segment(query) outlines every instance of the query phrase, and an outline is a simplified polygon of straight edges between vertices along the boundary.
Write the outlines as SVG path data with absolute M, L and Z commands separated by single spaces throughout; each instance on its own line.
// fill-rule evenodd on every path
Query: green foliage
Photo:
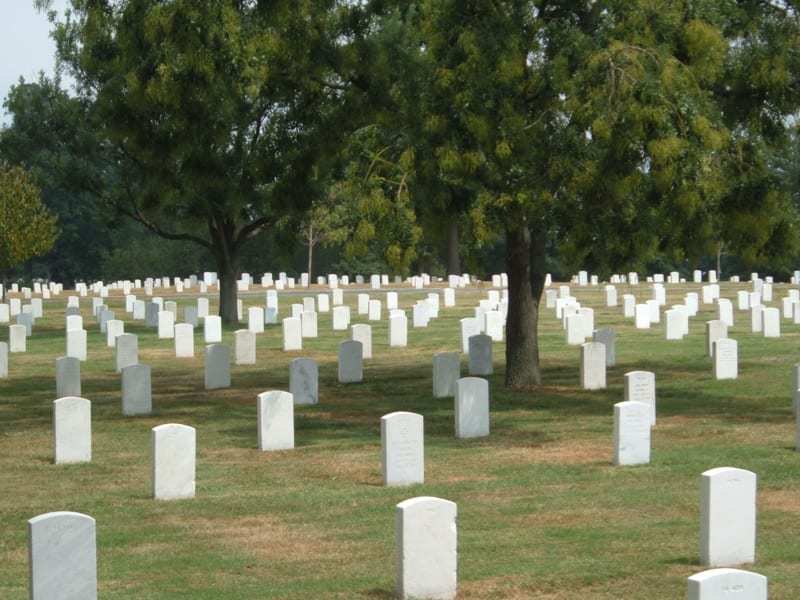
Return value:
M 57 221 L 42 204 L 40 191 L 26 171 L 19 167 L 11 167 L 0 163 L 0 271 L 6 271 L 30 258 L 47 252 L 53 245 L 57 236 Z
M 422 235 L 410 195 L 410 189 L 413 184 L 412 151 L 389 146 L 378 148 L 380 142 L 379 131 L 375 128 L 366 128 L 353 135 L 344 153 L 344 167 L 342 176 L 332 184 L 327 202 L 330 207 L 329 214 L 336 215 L 338 226 L 336 241 L 342 242 L 348 261 L 372 255 L 378 257 L 395 273 L 407 273 L 411 264 L 417 257 L 417 245 Z
M 582 266 L 605 272 L 643 265 L 662 254 L 673 260 L 697 259 L 721 242 L 750 261 L 778 256 L 794 244 L 795 212 L 770 182 L 773 177 L 763 159 L 770 149 L 785 143 L 785 117 L 797 109 L 798 54 L 792 51 L 799 39 L 797 14 L 766 3 L 633 1 L 560 5 L 532 0 L 506 0 L 501 2 L 420 0 L 412 3 L 394 3 L 384 16 L 383 36 L 400 48 L 392 64 L 396 78 L 390 82 L 391 116 L 380 123 L 397 148 L 413 147 L 419 157 L 409 193 L 420 203 L 437 206 L 423 173 L 463 192 L 460 210 L 470 214 L 477 237 L 526 226 L 556 243 L 559 254 L 573 267 Z
M 41 190 L 43 203 L 58 219 L 60 232 L 53 249 L 29 262 L 26 267 L 30 274 L 66 282 L 100 277 L 103 257 L 116 241 L 111 232 L 114 223 L 113 216 L 96 202 L 98 194 L 94 191 L 113 184 L 115 168 L 103 153 L 102 142 L 88 114 L 87 103 L 70 96 L 60 86 L 58 81 L 41 76 L 36 82 L 21 82 L 11 88 L 4 105 L 12 119 L 10 125 L 0 131 L 0 159 L 25 168 Z
M 355 39 L 357 22 L 347 17 L 357 9 L 339 0 L 256 3 L 231 0 L 72 0 L 72 10 L 55 28 L 59 56 L 76 79 L 121 169 L 119 182 L 105 191 L 115 208 L 164 238 L 197 243 L 213 253 L 222 282 L 222 317 L 235 321 L 235 286 L 242 246 L 262 229 L 276 225 L 281 218 L 302 212 L 320 191 L 314 186 L 347 130 L 346 123 L 358 114 L 350 84 L 339 73 L 348 71 L 348 39 Z

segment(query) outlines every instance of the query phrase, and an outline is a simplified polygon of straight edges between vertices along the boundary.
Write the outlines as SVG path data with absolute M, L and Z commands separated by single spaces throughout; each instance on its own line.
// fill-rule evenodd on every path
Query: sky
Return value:
M 54 68 L 54 43 L 49 37 L 50 25 L 45 14 L 37 12 L 33 7 L 33 0 L 0 0 L 0 97 L 4 101 L 11 86 L 17 82 L 22 75 L 27 81 L 36 79 L 40 70 L 52 75 Z M 67 0 L 55 0 L 52 7 L 61 12 L 67 4 Z M 0 108 L 0 122 L 7 124 L 10 120 L 4 108 Z

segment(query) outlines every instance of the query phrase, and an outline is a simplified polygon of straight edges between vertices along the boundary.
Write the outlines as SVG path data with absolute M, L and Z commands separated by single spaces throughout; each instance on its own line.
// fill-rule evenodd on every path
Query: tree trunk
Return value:
M 224 324 L 234 325 L 238 323 L 238 289 L 237 285 L 238 275 L 237 269 L 232 266 L 230 262 L 218 266 L 219 284 L 219 314 Z
M 238 270 L 239 250 L 234 237 L 235 229 L 234 225 L 229 222 L 218 224 L 212 221 L 209 225 L 211 237 L 213 241 L 212 249 L 217 262 L 219 297 L 219 315 L 223 323 L 229 325 L 238 325 L 238 291 L 237 282 L 239 274 Z
M 525 224 L 507 231 L 507 265 L 509 300 L 506 328 L 506 386 L 513 388 L 524 388 L 541 383 L 538 341 L 538 326 L 539 306 L 544 280 L 545 239 L 543 235 L 533 235 Z
M 462 273 L 459 253 L 459 233 L 458 222 L 453 218 L 448 225 L 447 238 L 447 273 L 450 275 L 459 275 Z
M 721 279 L 721 258 L 723 250 L 723 246 L 722 242 L 718 242 L 717 246 L 716 265 L 717 280 L 720 281 Z

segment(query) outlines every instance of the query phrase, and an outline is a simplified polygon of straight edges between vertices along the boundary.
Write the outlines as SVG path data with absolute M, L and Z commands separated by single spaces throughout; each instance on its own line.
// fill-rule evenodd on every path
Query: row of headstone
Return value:
M 402 599 L 429 599 L 450 600 L 456 598 L 458 585 L 457 504 L 444 499 L 424 496 L 409 499 L 396 504 L 395 514 L 396 595 Z M 30 600 L 78 599 L 95 600 L 98 596 L 96 522 L 88 515 L 71 512 L 54 512 L 40 515 L 28 521 Z M 731 568 L 715 568 L 690 576 L 687 581 L 687 600 L 722 600 L 735 596 L 744 600 L 768 600 L 768 579 L 760 574 Z M 195 437 L 187 430 L 167 429 L 153 434 L 163 451 L 172 446 L 187 457 Z M 194 482 L 185 481 L 182 489 L 167 491 L 187 494 Z M 165 425 L 166 428 L 184 428 L 180 425 Z

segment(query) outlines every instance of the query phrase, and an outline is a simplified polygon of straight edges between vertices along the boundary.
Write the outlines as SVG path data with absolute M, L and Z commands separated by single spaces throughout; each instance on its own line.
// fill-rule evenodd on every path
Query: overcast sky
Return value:
M 36 79 L 40 70 L 51 75 L 54 69 L 54 44 L 49 35 L 50 25 L 45 14 L 37 12 L 33 7 L 33 0 L 0 0 L 0 98 L 4 101 L 11 86 L 22 76 L 27 80 Z M 61 12 L 67 4 L 67 0 L 55 0 L 52 7 Z M 0 121 L 6 124 L 9 120 L 4 108 L 0 108 Z

